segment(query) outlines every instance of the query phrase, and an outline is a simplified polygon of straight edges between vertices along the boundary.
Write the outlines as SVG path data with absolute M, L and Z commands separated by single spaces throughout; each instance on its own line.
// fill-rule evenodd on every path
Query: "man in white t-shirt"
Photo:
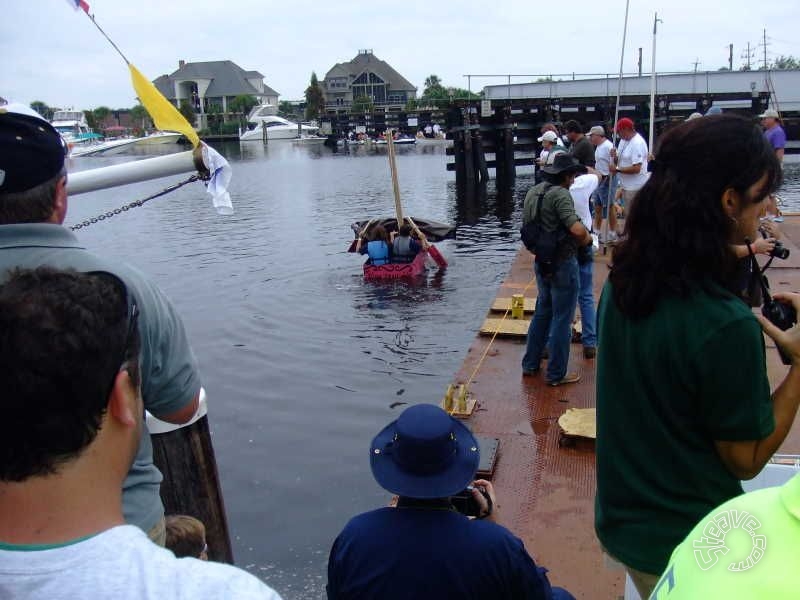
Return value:
M 608 140 L 603 126 L 598 125 L 591 128 L 587 136 L 595 147 L 595 168 L 602 178 L 594 195 L 594 222 L 593 229 L 600 235 L 602 231 L 602 224 L 606 212 L 608 216 L 609 226 L 608 240 L 603 239 L 599 241 L 615 241 L 617 224 L 616 219 L 616 211 L 609 207 L 609 195 L 611 179 L 610 175 L 611 151 L 613 144 Z
M 611 174 L 619 173 L 626 214 L 629 212 L 636 194 L 646 182 L 650 176 L 647 170 L 648 156 L 648 149 L 647 144 L 640 134 L 635 131 L 632 119 L 625 117 L 618 120 L 616 130 L 620 138 L 619 147 L 611 150 L 611 161 L 609 169 Z
M 188 558 L 178 559 L 169 551 L 154 544 L 140 528 L 125 524 L 122 509 L 122 484 L 137 451 L 143 425 L 138 308 L 121 279 L 107 272 L 81 273 L 44 267 L 13 272 L 0 289 L 0 409 L 4 418 L 0 419 L 0 598 L 23 598 L 27 600 L 71 600 L 75 598 L 112 598 L 116 600 L 215 599 L 222 598 L 280 600 L 279 595 L 254 576 L 231 566 Z
M 585 358 L 594 358 L 596 354 L 597 339 L 596 326 L 596 309 L 593 294 L 592 278 L 593 268 L 593 248 L 591 244 L 578 250 L 579 281 L 578 304 L 580 309 L 582 326 L 581 341 Z M 587 166 L 588 174 L 577 176 L 569 189 L 578 216 L 587 229 L 591 232 L 592 222 L 590 203 L 590 199 L 597 190 L 602 178 L 600 172 Z

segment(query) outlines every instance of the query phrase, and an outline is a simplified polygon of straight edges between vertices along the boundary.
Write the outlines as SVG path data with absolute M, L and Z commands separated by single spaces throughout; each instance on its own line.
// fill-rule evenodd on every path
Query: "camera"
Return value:
M 451 497 L 451 503 L 456 510 L 466 516 L 473 517 L 481 517 L 481 508 L 473 496 L 472 490 L 477 489 L 483 496 L 486 500 L 489 506 L 489 512 L 486 516 L 492 512 L 492 502 L 488 492 L 483 488 L 478 486 L 474 487 L 469 485 L 466 489 Z
M 784 260 L 788 259 L 790 254 L 790 250 L 783 245 L 780 241 L 775 241 L 774 247 L 770 253 L 770 256 Z
M 773 324 L 781 330 L 786 330 L 797 324 L 797 313 L 795 309 L 792 305 L 774 301 L 769 294 L 765 294 L 764 299 L 764 304 L 762 308 L 762 315 Z M 790 365 L 791 361 L 781 348 L 778 346 L 779 353 L 784 364 Z

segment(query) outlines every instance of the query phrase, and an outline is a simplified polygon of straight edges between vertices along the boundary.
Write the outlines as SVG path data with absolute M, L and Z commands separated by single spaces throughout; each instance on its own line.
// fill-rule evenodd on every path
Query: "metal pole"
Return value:
M 618 83 L 618 87 L 616 101 L 614 123 L 612 137 L 613 142 L 615 145 L 617 140 L 616 123 L 619 118 L 619 108 L 621 93 L 624 58 L 626 40 L 629 8 L 629 4 L 630 0 L 626 0 L 626 4 L 624 25 L 622 43 Z
M 99 168 L 69 174 L 67 181 L 67 193 L 71 196 L 85 193 L 173 175 L 195 171 L 209 172 L 203 161 L 201 146 L 198 146 L 195 150 Z
M 649 135 L 648 141 L 650 153 L 653 153 L 655 144 L 654 131 L 655 109 L 656 68 L 656 43 L 657 25 L 660 20 L 658 19 L 656 11 L 654 19 L 653 34 L 652 67 L 651 79 L 650 102 L 650 112 Z

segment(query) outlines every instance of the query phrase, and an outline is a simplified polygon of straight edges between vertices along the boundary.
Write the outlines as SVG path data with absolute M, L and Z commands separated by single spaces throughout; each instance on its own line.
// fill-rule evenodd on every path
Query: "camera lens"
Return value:
M 771 256 L 784 260 L 788 259 L 790 254 L 790 250 L 784 246 L 780 241 L 776 241 L 773 249 L 770 254 Z

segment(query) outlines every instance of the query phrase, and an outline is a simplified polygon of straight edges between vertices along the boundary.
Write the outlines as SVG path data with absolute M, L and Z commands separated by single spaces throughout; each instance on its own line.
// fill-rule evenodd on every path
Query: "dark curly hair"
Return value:
M 123 363 L 138 386 L 139 335 L 124 284 L 113 275 L 106 273 L 84 274 L 41 267 L 34 270 L 14 270 L 0 289 L 0 458 L 0 481 L 23 481 L 31 477 L 55 473 L 61 464 L 75 458 L 94 440 L 104 415 L 113 382 Z
M 685 296 L 698 287 L 712 292 L 715 284 L 736 293 L 736 258 L 729 244 L 735 224 L 724 211 L 721 198 L 729 188 L 745 196 L 747 190 L 766 175 L 762 189 L 746 201 L 761 202 L 780 185 L 781 166 L 761 130 L 749 120 L 735 115 L 716 115 L 686 122 L 668 131 L 661 140 L 650 178 L 638 193 L 626 221 L 624 240 L 614 252 L 613 267 L 609 276 L 613 289 L 613 298 L 620 311 L 630 318 L 642 318 L 653 312 L 661 299 L 668 296 Z

